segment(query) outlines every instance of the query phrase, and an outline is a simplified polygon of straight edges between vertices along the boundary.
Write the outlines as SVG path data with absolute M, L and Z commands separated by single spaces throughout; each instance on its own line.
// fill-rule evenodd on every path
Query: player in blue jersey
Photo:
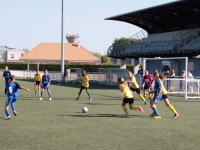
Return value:
M 44 89 L 45 90 L 47 90 L 49 98 L 49 100 L 52 100 L 50 90 L 50 78 L 48 74 L 48 70 L 46 70 L 45 69 L 44 74 L 42 77 L 42 85 L 41 98 L 38 100 L 42 100 L 43 98 Z
M 152 100 L 151 98 L 151 103 L 150 101 L 151 107 L 152 109 L 154 114 L 156 115 L 152 117 L 155 119 L 160 119 L 161 117 L 156 107 L 156 104 L 160 101 L 162 100 L 162 86 L 160 78 L 160 74 L 158 72 L 154 72 L 153 76 L 154 84 L 154 96 Z
M 15 106 L 14 101 L 15 103 L 17 99 L 18 101 L 18 89 L 22 89 L 27 91 L 27 92 L 30 90 L 21 86 L 17 83 L 15 81 L 15 76 L 13 75 L 10 76 L 10 81 L 7 86 L 6 91 L 8 97 L 6 103 L 5 108 L 5 112 L 6 116 L 5 118 L 6 120 L 10 120 L 11 116 L 10 115 L 9 108 L 10 104 L 14 115 L 15 116 L 17 116 L 17 113 L 15 109 Z
M 6 87 L 9 82 L 9 81 L 11 74 L 9 70 L 8 71 L 8 66 L 5 66 L 5 69 L 3 73 L 3 77 L 2 80 L 5 81 L 5 89 L 4 93 L 6 94 Z

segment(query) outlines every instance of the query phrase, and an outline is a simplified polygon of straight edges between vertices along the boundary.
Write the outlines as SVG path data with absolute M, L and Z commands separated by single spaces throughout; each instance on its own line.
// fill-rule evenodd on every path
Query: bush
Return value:
M 126 68 L 128 70 L 132 72 L 133 72 L 133 65 L 127 65 Z
M 84 69 L 88 72 L 98 72 L 98 68 L 120 68 L 120 66 L 116 64 L 112 65 L 105 64 L 99 65 L 83 64 L 65 64 L 65 69 L 76 68 L 80 68 Z M 3 68 L 7 65 L 10 71 L 11 70 L 27 70 L 27 63 L 0 63 L 0 69 L 5 69 Z M 50 71 L 60 71 L 61 69 L 61 65 L 59 64 L 39 64 L 39 67 L 41 71 L 44 71 L 46 69 Z M 29 66 L 29 70 L 36 70 L 37 68 L 37 64 L 30 64 Z M 131 71 L 133 71 L 133 66 L 131 65 L 127 65 L 127 69 Z
M 11 70 L 27 70 L 27 65 L 28 64 L 24 63 L 10 62 L 12 63 L 5 62 L 7 63 L 0 63 L 0 69 L 4 69 L 6 65 L 7 66 L 9 66 L 7 67 Z

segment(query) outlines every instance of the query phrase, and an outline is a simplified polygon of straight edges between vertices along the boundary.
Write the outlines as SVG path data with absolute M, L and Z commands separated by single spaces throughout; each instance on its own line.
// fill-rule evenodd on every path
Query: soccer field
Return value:
M 57 83 L 51 86 L 51 90 L 53 101 L 49 101 L 45 90 L 44 99 L 40 102 L 38 97 L 33 97 L 33 82 L 31 82 L 27 79 L 18 79 L 17 82 L 21 85 L 31 89 L 29 93 L 20 89 L 20 94 L 19 99 L 16 103 L 16 109 L 19 115 L 14 118 L 13 114 L 11 120 L 4 120 L 4 108 L 6 97 L 3 93 L 4 91 L 4 82 L 1 83 L 0 90 L 0 98 L 1 96 L 0 105 L 0 149 L 4 150 L 17 149 L 21 150 L 26 149 L 30 149 L 37 150 L 41 149 L 54 150 L 124 150 L 182 150 L 199 150 L 200 148 L 199 144 L 200 132 L 199 128 L 200 124 L 199 109 L 200 100 L 192 101 L 187 101 L 178 96 L 170 96 L 170 101 L 180 114 L 179 118 L 173 120 L 173 113 L 165 106 L 164 102 L 160 102 L 157 107 L 162 117 L 160 120 L 155 120 L 148 116 L 152 113 L 149 105 L 145 105 L 134 92 L 135 102 L 136 105 L 141 105 L 145 111 L 144 115 L 138 111 L 128 110 L 132 118 L 120 118 L 124 113 L 122 109 L 121 104 L 123 97 L 118 97 L 119 90 L 114 87 L 100 86 L 94 83 L 91 86 L 90 91 L 93 99 L 89 104 L 87 95 L 85 91 L 82 92 L 81 99 L 77 101 L 75 100 L 80 87 L 79 83 L 72 84 L 68 83 L 58 86 Z M 89 110 L 88 113 L 82 113 L 80 109 L 84 106 L 87 106 Z

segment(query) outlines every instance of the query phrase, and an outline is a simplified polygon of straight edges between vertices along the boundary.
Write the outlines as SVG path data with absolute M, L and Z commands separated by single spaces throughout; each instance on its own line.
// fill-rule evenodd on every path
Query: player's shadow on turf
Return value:
M 83 115 L 57 115 L 59 116 L 63 116 L 76 117 L 91 118 L 95 118 L 99 117 L 100 118 L 104 118 L 108 117 L 109 119 L 109 117 L 116 118 L 123 118 L 122 115 L 108 114 L 84 114 L 81 112 L 77 112 L 75 113 L 79 113 Z M 130 119 L 131 118 L 149 118 L 149 116 L 141 115 L 131 115 Z
M 121 115 L 107 114 L 96 114 L 94 115 L 90 114 L 92 115 L 88 114 L 84 114 L 81 112 L 76 112 L 84 115 L 57 115 L 60 116 L 64 116 L 77 117 L 87 117 L 91 118 L 100 117 L 114 117 L 121 118 Z
M 109 104 L 97 103 L 88 102 L 87 105 L 122 105 L 120 104 Z M 87 104 L 85 103 L 78 103 L 81 104 Z
M 117 99 L 115 98 L 119 98 L 121 97 L 111 96 L 105 95 L 90 93 L 93 95 L 103 96 L 113 98 Z

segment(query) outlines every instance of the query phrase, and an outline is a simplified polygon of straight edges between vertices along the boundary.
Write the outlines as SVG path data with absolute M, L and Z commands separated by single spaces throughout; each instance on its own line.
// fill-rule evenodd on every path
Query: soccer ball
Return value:
M 88 112 L 88 108 L 84 106 L 83 108 L 82 106 L 82 112 L 84 113 Z

